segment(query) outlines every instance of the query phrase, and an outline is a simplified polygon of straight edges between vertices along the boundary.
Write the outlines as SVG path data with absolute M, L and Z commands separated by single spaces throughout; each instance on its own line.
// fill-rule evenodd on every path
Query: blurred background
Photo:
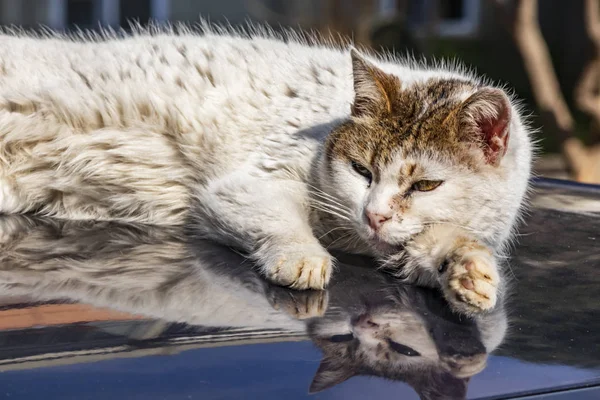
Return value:
M 529 0 L 0 0 L 0 25 L 37 30 L 43 26 L 62 31 L 108 27 L 128 29 L 132 20 L 144 25 L 150 21 L 195 23 L 201 16 L 213 22 L 227 22 L 233 25 L 244 25 L 248 20 L 268 24 L 275 29 L 290 27 L 351 36 L 358 43 L 379 50 L 391 50 L 416 56 L 457 58 L 495 81 L 513 88 L 533 115 L 532 122 L 537 129 L 542 153 L 534 168 L 539 175 L 600 184 L 600 0 L 545 1 Z

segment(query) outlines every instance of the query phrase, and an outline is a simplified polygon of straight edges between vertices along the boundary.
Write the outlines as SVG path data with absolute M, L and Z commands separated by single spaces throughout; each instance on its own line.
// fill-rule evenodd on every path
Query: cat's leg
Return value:
M 423 285 L 441 288 L 445 298 L 456 311 L 468 315 L 490 310 L 496 305 L 500 283 L 499 264 L 492 250 L 478 239 L 465 230 L 449 225 L 439 224 L 431 227 L 413 239 L 406 247 L 404 274 L 412 281 Z
M 257 264 L 262 274 L 274 283 L 297 289 L 323 289 L 329 281 L 332 269 L 332 257 L 322 246 L 312 232 L 307 207 L 308 201 L 303 183 L 295 181 L 272 180 L 256 178 L 244 173 L 227 176 L 211 183 L 199 193 L 193 216 L 196 220 L 196 229 L 204 236 L 228 245 L 232 245 L 246 251 Z

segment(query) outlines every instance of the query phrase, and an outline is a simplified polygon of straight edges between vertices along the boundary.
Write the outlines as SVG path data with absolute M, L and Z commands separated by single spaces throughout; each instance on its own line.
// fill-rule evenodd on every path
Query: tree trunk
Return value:
M 600 182 L 600 173 L 596 173 L 599 166 L 598 157 L 600 153 L 593 149 L 586 149 L 582 142 L 574 136 L 574 120 L 563 96 L 546 43 L 542 35 L 538 20 L 538 0 L 517 0 L 514 13 L 508 13 L 506 1 L 496 0 L 495 3 L 508 18 L 514 39 L 523 60 L 539 110 L 545 134 L 553 134 L 559 141 L 569 170 L 576 180 L 590 182 Z M 596 81 L 597 68 L 586 76 L 586 83 Z M 588 0 L 588 2 L 596 3 L 596 0 Z M 586 104 L 591 102 L 586 98 Z

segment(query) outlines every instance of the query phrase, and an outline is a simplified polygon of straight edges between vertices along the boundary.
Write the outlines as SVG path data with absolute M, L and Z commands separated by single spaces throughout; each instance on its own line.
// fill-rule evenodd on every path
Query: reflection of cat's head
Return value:
M 506 324 L 503 313 L 493 322 L 489 320 L 467 320 L 451 314 L 437 293 L 419 288 L 401 286 L 393 289 L 388 288 L 376 295 L 377 301 L 364 297 L 362 304 L 351 307 L 336 307 L 323 318 L 311 320 L 309 324 L 309 333 L 313 341 L 323 352 L 323 359 L 311 385 L 311 393 L 327 389 L 357 375 L 377 376 L 406 382 L 416 390 L 423 399 L 461 399 L 465 397 L 469 378 L 478 373 L 485 367 L 488 352 L 499 343 L 497 338 L 487 338 L 485 332 L 490 327 L 481 326 L 492 322 L 503 336 Z

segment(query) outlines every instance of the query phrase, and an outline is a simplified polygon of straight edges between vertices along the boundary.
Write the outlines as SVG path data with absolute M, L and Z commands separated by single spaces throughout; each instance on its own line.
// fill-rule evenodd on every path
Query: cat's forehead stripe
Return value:
M 405 176 L 412 176 L 415 172 L 417 167 L 416 163 L 410 162 L 405 162 L 400 169 L 401 174 Z

